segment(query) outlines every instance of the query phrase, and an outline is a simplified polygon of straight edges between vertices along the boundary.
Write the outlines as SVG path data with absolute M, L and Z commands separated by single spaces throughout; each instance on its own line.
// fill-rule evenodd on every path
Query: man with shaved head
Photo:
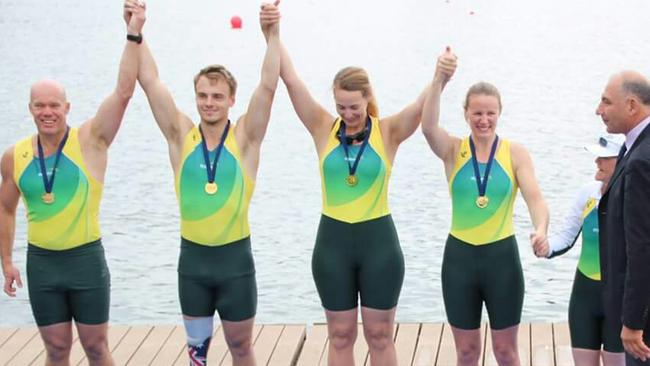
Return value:
M 599 222 L 603 223 L 599 234 L 600 240 L 601 270 L 604 288 L 605 311 L 608 317 L 621 322 L 621 337 L 626 353 L 626 365 L 650 365 L 650 167 L 650 92 L 650 81 L 638 72 L 624 71 L 611 77 L 603 93 L 596 112 L 602 119 L 610 133 L 625 133 L 625 144 L 621 149 L 613 175 L 599 205 Z
M 114 91 L 103 101 L 95 115 L 76 128 L 70 127 L 66 121 L 70 107 L 63 85 L 53 80 L 40 80 L 31 87 L 29 109 L 37 129 L 37 133 L 18 142 L 3 154 L 0 165 L 2 180 L 0 187 L 0 254 L 4 278 L 4 292 L 13 298 L 22 283 L 19 271 L 12 260 L 16 210 L 19 198 L 23 200 L 27 212 L 28 226 L 27 274 L 30 305 L 46 349 L 46 365 L 68 365 L 72 340 L 72 319 L 76 322 L 79 338 L 90 365 L 113 365 L 107 340 L 110 277 L 104 256 L 98 220 L 99 207 L 107 161 L 107 150 L 116 135 L 126 108 L 134 90 L 138 69 L 138 47 L 142 40 L 141 30 L 145 20 L 144 4 L 124 4 L 124 17 L 127 27 L 127 39 L 120 64 L 117 85 Z

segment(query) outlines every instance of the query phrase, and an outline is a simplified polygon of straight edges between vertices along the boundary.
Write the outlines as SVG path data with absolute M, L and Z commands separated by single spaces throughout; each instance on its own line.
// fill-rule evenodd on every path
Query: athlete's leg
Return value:
M 201 317 L 194 317 L 183 315 L 183 321 L 187 337 L 187 342 L 189 362 L 189 366 L 203 366 L 206 364 L 207 354 L 210 344 L 211 338 L 213 331 L 213 316 Z
M 606 366 L 625 366 L 625 353 L 623 352 L 614 352 L 602 351 L 602 355 L 603 365 Z
M 577 348 L 572 348 L 572 353 L 574 361 L 575 366 L 600 366 L 600 360 L 601 352 L 596 350 Z
M 80 341 L 88 359 L 90 366 L 110 366 L 114 365 L 109 349 L 107 333 L 108 329 L 108 322 L 101 324 L 88 324 L 76 323 Z
M 357 336 L 357 308 L 343 311 L 333 311 L 325 310 L 327 322 L 329 342 L 328 345 L 328 366 L 350 366 L 354 365 L 354 357 L 353 352 L 354 346 Z
M 491 334 L 493 342 L 493 351 L 498 364 L 502 366 L 520 365 L 520 361 L 517 343 L 518 327 L 520 322 L 524 297 L 524 280 L 516 242 L 514 237 L 509 237 L 485 246 L 483 249 L 481 265 L 481 286 L 485 303 L 490 320 Z
M 474 329 L 462 329 L 451 326 L 453 336 L 456 349 L 457 361 L 457 366 L 477 366 L 478 364 L 481 352 L 481 341 L 480 328 Z
M 385 310 L 379 310 L 365 307 L 361 307 L 361 312 L 363 323 L 364 336 L 369 347 L 370 361 L 371 365 L 376 366 L 397 366 L 397 361 L 393 333 L 396 308 Z
M 482 303 L 482 299 L 479 287 L 479 277 L 476 273 L 475 248 L 457 239 L 450 235 L 447 240 L 444 252 L 441 274 L 443 297 L 447 317 L 454 337 L 458 366 L 477 366 L 481 352 L 481 338 L 480 334 Z
M 246 320 L 233 322 L 232 321 L 222 320 L 222 325 L 225 339 L 231 354 L 233 361 L 233 366 L 254 366 L 255 362 L 254 353 L 252 347 L 252 336 L 254 321 L 254 317 Z
M 255 365 L 254 353 L 252 346 L 253 341 L 252 334 L 257 305 L 257 291 L 255 275 L 251 274 L 220 281 L 216 288 L 216 292 L 215 296 L 217 300 L 215 306 L 220 316 L 224 332 L 224 336 L 232 357 L 234 366 L 246 366 Z
M 39 331 L 44 343 L 46 354 L 46 366 L 65 366 L 69 365 L 69 358 L 72 341 L 72 333 L 71 322 L 64 322 L 55 324 L 39 327 Z
M 518 324 L 507 328 L 498 330 L 492 329 L 491 331 L 493 350 L 497 363 L 501 366 L 520 366 L 520 361 L 517 342 L 518 336 Z

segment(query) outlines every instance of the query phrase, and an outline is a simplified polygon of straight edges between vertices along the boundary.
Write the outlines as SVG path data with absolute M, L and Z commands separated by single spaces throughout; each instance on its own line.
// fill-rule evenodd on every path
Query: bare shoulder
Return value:
M 526 167 L 531 165 L 532 161 L 530 155 L 528 151 L 522 144 L 512 141 L 510 141 L 510 150 L 513 166 L 516 170 L 519 167 Z
M 14 144 L 7 149 L 3 152 L 2 157 L 0 163 L 0 167 L 3 179 L 13 179 L 12 174 L 13 176 L 13 168 L 14 148 Z

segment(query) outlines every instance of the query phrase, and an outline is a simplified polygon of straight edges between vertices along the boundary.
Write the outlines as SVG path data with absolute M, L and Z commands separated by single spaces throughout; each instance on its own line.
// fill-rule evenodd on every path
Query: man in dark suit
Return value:
M 637 72 L 625 71 L 611 77 L 603 93 L 596 113 L 600 115 L 609 133 L 623 133 L 627 137 L 618 159 L 616 168 L 599 206 L 599 219 L 601 223 L 600 238 L 601 269 L 604 287 L 605 312 L 610 318 L 622 321 L 621 336 L 626 353 L 626 365 L 650 365 L 650 263 L 650 81 Z

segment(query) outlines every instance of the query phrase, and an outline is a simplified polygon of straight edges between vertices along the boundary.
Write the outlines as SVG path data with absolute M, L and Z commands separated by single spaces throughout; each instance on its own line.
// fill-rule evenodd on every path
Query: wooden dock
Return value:
M 109 343 L 116 365 L 175 365 L 187 366 L 188 362 L 185 350 L 185 334 L 182 325 L 138 326 L 113 325 L 109 329 Z M 254 350 L 258 365 L 285 366 L 289 365 L 308 366 L 327 365 L 327 330 L 325 325 L 256 325 L 254 329 Z M 455 366 L 455 357 L 453 338 L 448 325 L 439 323 L 402 323 L 396 325 L 395 340 L 399 365 L 428 366 Z M 573 366 L 568 327 L 566 323 L 532 323 L 521 325 L 519 336 L 520 355 L 524 366 Z M 45 355 L 41 339 L 36 328 L 0 328 L 0 365 L 24 366 L 29 365 L 44 365 Z M 209 354 L 208 365 L 231 365 L 231 360 L 220 328 L 216 328 Z M 368 349 L 361 328 L 355 348 L 356 365 L 369 365 Z M 75 334 L 71 357 L 71 365 L 87 365 L 82 348 Z M 482 365 L 489 366 L 497 365 L 491 350 L 490 338 L 483 336 Z M 490 334 L 484 325 L 483 334 Z

